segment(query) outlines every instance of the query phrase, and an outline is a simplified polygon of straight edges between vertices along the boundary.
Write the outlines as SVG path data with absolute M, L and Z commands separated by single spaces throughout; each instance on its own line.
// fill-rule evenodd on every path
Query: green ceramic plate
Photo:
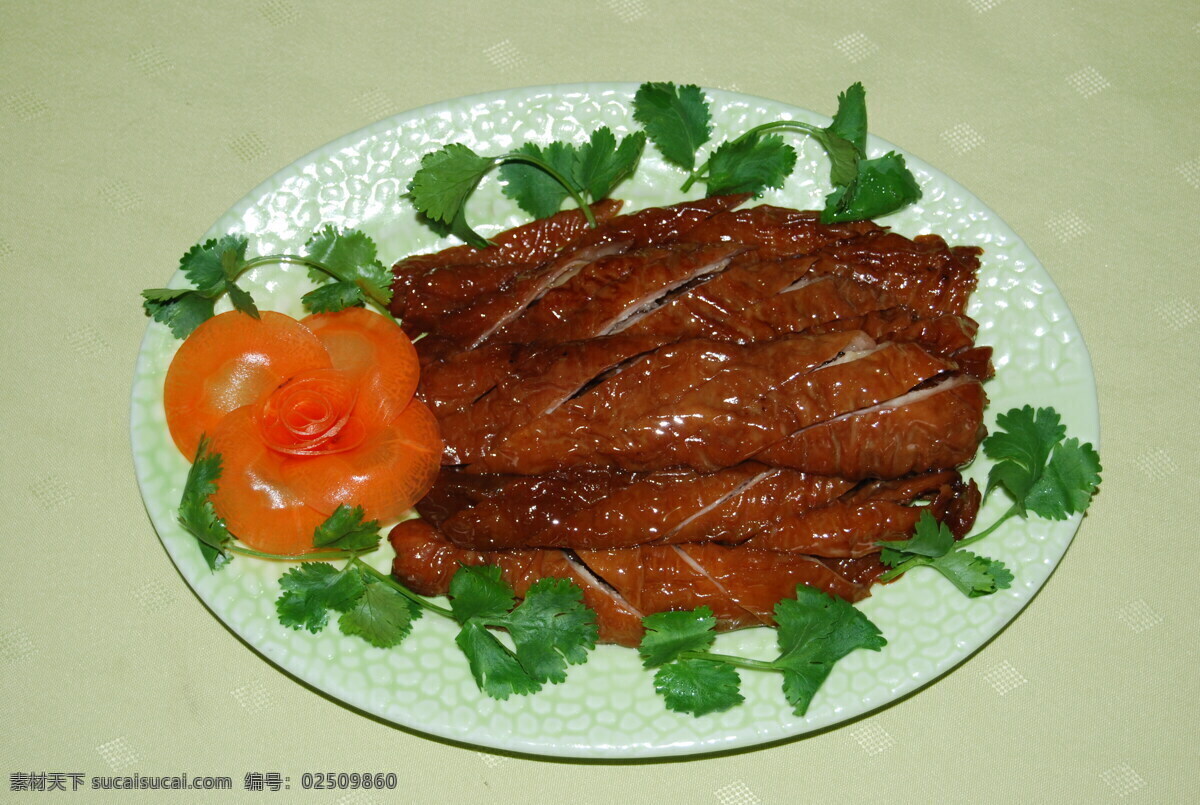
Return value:
M 409 728 L 469 744 L 536 754 L 599 758 L 632 758 L 714 752 L 797 736 L 879 708 L 947 673 L 1006 625 L 1043 585 L 1073 537 L 1080 520 L 1011 522 L 980 545 L 983 552 L 1004 561 L 1016 576 L 1011 590 L 969 601 L 933 572 L 923 568 L 880 590 L 860 606 L 890 640 L 883 652 L 854 652 L 837 666 L 803 718 L 790 713 L 775 675 L 743 672 L 744 707 L 699 719 L 666 711 L 633 650 L 600 646 L 586 665 L 572 669 L 566 682 L 535 695 L 496 702 L 479 693 L 453 640 L 451 622 L 424 617 L 401 647 L 383 651 L 329 629 L 318 636 L 281 627 L 273 611 L 280 565 L 240 558 L 218 573 L 209 573 L 193 540 L 177 525 L 175 513 L 188 465 L 169 440 L 162 407 L 162 380 L 177 343 L 163 326 L 151 323 L 141 346 L 132 389 L 131 431 L 137 478 L 154 527 L 177 567 L 211 611 L 271 662 L 350 705 Z M 251 254 L 297 249 L 324 222 L 362 228 L 378 241 L 384 261 L 449 245 L 420 225 L 402 195 L 423 154 L 448 142 L 461 142 L 482 153 L 500 153 L 526 141 L 579 140 L 603 124 L 622 134 L 635 129 L 630 106 L 636 84 L 585 84 L 511 90 L 440 103 L 383 120 L 313 152 L 257 187 L 216 222 L 205 237 L 238 231 L 249 237 Z M 1074 320 L 1049 276 L 1023 242 L 990 210 L 958 184 L 914 157 L 906 156 L 925 193 L 922 202 L 882 221 L 907 236 L 936 231 L 952 243 L 983 246 L 984 266 L 970 312 L 981 324 L 979 343 L 994 345 L 997 377 L 988 384 L 991 425 L 996 413 L 1025 404 L 1058 408 L 1072 435 L 1098 443 L 1098 413 L 1091 363 Z M 786 116 L 826 125 L 827 118 L 773 101 L 709 89 L 718 142 L 761 122 Z M 827 188 L 827 161 L 817 145 L 798 142 L 799 166 L 784 188 L 766 195 L 765 202 L 802 208 L 821 208 Z M 630 209 L 679 201 L 682 176 L 649 148 L 635 177 L 617 190 Z M 250 275 L 248 286 L 261 306 L 300 316 L 299 296 L 309 287 L 304 270 L 271 267 Z M 468 217 L 485 236 L 526 220 L 489 177 L 472 199 Z M 755 629 L 721 636 L 717 650 L 765 657 L 771 654 L 773 631 Z M 997 499 L 980 514 L 988 524 L 1005 508 Z M 867 149 L 873 157 L 894 147 L 872 138 Z M 987 473 L 981 459 L 970 471 L 978 479 Z M 373 562 L 386 569 L 391 558 L 382 551 Z

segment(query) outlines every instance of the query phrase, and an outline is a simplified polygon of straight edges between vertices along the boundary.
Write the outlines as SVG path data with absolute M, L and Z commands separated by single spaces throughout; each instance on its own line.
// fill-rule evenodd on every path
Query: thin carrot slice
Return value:
M 282 468 L 288 486 L 311 507 L 321 510 L 331 510 L 341 503 L 362 506 L 367 518 L 388 522 L 397 519 L 429 490 L 440 468 L 442 443 L 436 420 L 423 403 L 415 398 L 393 422 L 370 435 L 355 450 L 327 455 L 292 458 L 285 461 Z
M 255 403 L 290 377 L 302 371 L 331 367 L 330 357 L 321 341 L 310 331 L 288 316 L 270 311 L 262 311 L 258 320 L 237 311 L 228 311 L 205 321 L 183 342 L 168 368 L 164 389 L 164 404 L 168 427 L 178 448 L 189 458 L 194 456 L 202 433 L 214 432 L 219 422 L 234 409 Z
M 376 401 L 387 420 L 398 416 L 412 398 L 418 384 L 419 364 L 415 348 L 409 338 L 395 321 L 363 308 L 351 307 L 335 313 L 312 314 L 299 322 L 311 330 L 328 350 L 335 368 L 350 375 L 359 387 L 370 385 L 382 396 Z
M 309 506 L 286 482 L 283 466 L 289 459 L 287 455 L 270 449 L 263 443 L 251 406 L 245 406 L 225 416 L 211 436 L 211 451 L 221 455 L 222 469 L 217 491 L 212 497 L 213 506 L 218 515 L 224 518 L 230 531 L 249 547 L 274 554 L 295 555 L 313 551 L 313 531 L 327 518 L 327 514 Z

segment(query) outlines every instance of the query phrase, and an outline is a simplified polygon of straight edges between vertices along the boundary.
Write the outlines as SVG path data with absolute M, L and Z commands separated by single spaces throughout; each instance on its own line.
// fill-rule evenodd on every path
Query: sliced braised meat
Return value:
M 434 329 L 440 317 L 463 306 L 482 294 L 492 293 L 516 275 L 533 269 L 549 260 L 562 250 L 569 247 L 590 230 L 581 211 L 568 210 L 505 231 L 491 238 L 489 247 L 481 249 L 466 245 L 448 248 L 435 253 L 415 255 L 400 260 L 391 268 L 394 277 L 391 310 L 411 337 Z M 604 200 L 591 207 L 597 222 L 604 222 L 616 215 L 622 205 L 620 201 Z
M 843 333 L 813 337 L 797 336 L 743 345 L 715 342 L 685 342 L 652 352 L 624 371 L 541 417 L 521 420 L 515 427 L 495 422 L 495 436 L 472 445 L 445 426 L 447 444 L 477 472 L 510 472 L 534 474 L 581 465 L 632 470 L 657 470 L 679 465 L 709 472 L 743 462 L 808 426 L 900 397 L 925 382 L 955 369 L 953 364 L 930 355 L 913 344 L 892 344 L 876 347 L 860 333 Z M 702 346 L 709 365 L 696 363 L 693 369 L 674 359 L 688 345 L 693 353 Z M 658 367 L 669 361 L 677 372 L 669 373 Z
M 651 473 L 610 472 L 598 470 L 568 471 L 537 476 L 475 476 L 509 479 L 493 493 L 472 502 L 461 495 L 454 499 L 460 508 L 439 522 L 445 535 L 461 547 L 482 550 L 532 546 L 580 549 L 622 548 L 636 545 L 709 541 L 740 542 L 780 521 L 789 511 L 825 505 L 854 485 L 841 479 L 811 476 L 750 463 L 710 473 L 675 468 Z M 442 482 L 452 487 L 462 485 L 449 478 Z M 449 495 L 438 490 L 435 500 Z
M 647 546 L 620 550 L 576 552 L 580 561 L 613 588 L 638 611 L 649 613 L 709 606 L 722 628 L 728 629 L 773 623 L 772 610 L 780 599 L 794 595 L 797 584 L 804 584 L 850 601 L 861 600 L 868 592 L 832 571 L 818 559 L 800 555 L 710 544 L 678 546 Z
M 854 479 L 872 478 L 896 478 L 915 472 L 962 465 L 972 458 L 985 433 L 983 418 L 986 396 L 979 381 L 964 375 L 955 375 L 944 382 L 911 393 L 877 406 L 840 417 L 800 430 L 756 456 L 756 460 L 818 474 L 825 474 Z
M 678 452 L 688 446 L 676 443 L 683 432 L 707 424 L 737 426 L 738 422 L 711 422 L 718 409 L 737 409 L 738 417 L 745 416 L 761 392 L 834 359 L 845 350 L 871 344 L 859 333 L 745 345 L 696 339 L 668 345 L 633 361 L 629 366 L 543 416 L 504 430 L 488 449 L 472 457 L 471 471 L 534 474 L 581 464 L 629 469 L 656 469 L 680 464 L 709 470 L 732 465 L 737 461 L 712 462 L 703 457 L 708 450 L 740 449 L 737 445 L 695 444 L 696 461 L 679 461 L 656 452 L 663 447 Z M 705 399 L 691 399 L 686 409 L 676 404 L 691 392 L 703 388 L 708 389 Z M 447 440 L 458 442 L 453 433 Z
M 547 577 L 567 579 L 577 584 L 582 590 L 584 603 L 596 613 L 599 641 L 637 647 L 644 632 L 641 620 L 644 615 L 635 609 L 614 590 L 601 582 L 564 551 L 551 549 L 495 552 L 475 552 L 458 548 L 444 538 L 427 521 L 416 519 L 402 522 L 392 529 L 388 538 L 396 553 L 391 573 L 402 583 L 419 594 L 428 596 L 445 595 L 449 590 L 450 582 L 458 568 L 465 565 L 498 565 L 505 580 L 521 598 L 536 580 Z
M 745 543 L 750 547 L 807 554 L 824 558 L 857 557 L 880 551 L 877 542 L 907 539 L 912 535 L 920 515 L 926 511 L 956 531 L 971 528 L 979 501 L 979 493 L 973 482 L 965 483 L 957 471 L 931 472 L 898 481 L 870 483 L 825 506 L 792 512 L 772 529 L 765 530 Z M 930 501 L 928 506 L 910 505 L 919 500 Z
M 496 476 L 447 471 L 419 510 L 459 547 L 475 550 L 551 547 L 575 549 L 615 549 L 643 545 L 718 542 L 732 545 L 749 540 L 750 546 L 827 557 L 856 556 L 878 550 L 877 541 L 908 538 L 921 512 L 927 510 L 965 535 L 978 507 L 978 490 L 950 469 L 894 481 L 855 485 L 848 480 L 775 469 L 752 462 L 712 473 L 681 469 L 642 473 L 575 470 L 536 476 Z M 928 509 L 911 506 L 918 501 L 929 501 Z
M 984 434 L 982 381 L 992 376 L 991 347 L 974 345 L 978 325 L 964 314 L 976 281 L 980 249 L 948 246 L 939 236 L 902 237 L 870 222 L 822 226 L 818 214 L 765 206 L 735 210 L 746 196 L 707 199 L 616 216 L 616 204 L 599 205 L 600 227 L 586 229 L 577 211 L 500 234 L 493 249 L 458 248 L 397 263 L 394 306 L 410 332 L 428 332 L 417 344 L 424 371 L 418 392 L 438 417 L 447 445 L 442 476 L 418 508 L 424 520 L 404 522 L 392 532 L 397 576 L 426 595 L 443 593 L 459 564 L 496 564 L 519 595 L 542 575 L 571 579 L 599 615 L 602 640 L 636 645 L 643 614 L 708 605 L 724 629 L 770 622 L 774 605 L 802 582 L 853 601 L 864 597 L 883 572 L 876 543 L 910 537 L 921 513 L 929 512 L 960 538 L 974 525 L 980 490 L 955 470 L 972 458 Z
M 819 222 L 820 212 L 803 211 L 768 205 L 760 205 L 755 207 L 730 211 L 714 216 L 687 234 L 683 239 L 695 242 L 734 242 L 754 247 L 760 259 L 767 260 L 810 254 L 827 245 L 850 239 L 866 233 L 880 231 L 880 227 L 869 221 L 824 225 Z
M 682 202 L 672 205 L 648 208 L 614 218 L 593 230 L 587 237 L 592 241 L 615 240 L 628 241 L 633 249 L 681 239 L 712 216 L 738 207 L 749 198 L 749 194 L 735 194 Z
M 832 245 L 822 251 L 820 259 L 813 270 L 847 277 L 888 292 L 898 303 L 931 315 L 953 314 L 965 316 L 968 299 L 975 288 L 981 250 L 975 247 L 949 247 L 941 237 L 934 235 L 923 235 L 911 240 L 895 233 L 879 231 L 855 239 Z
M 473 399 L 460 392 L 477 390 L 481 384 L 452 388 L 435 368 L 433 374 L 445 392 L 457 394 L 453 401 L 442 400 L 433 408 L 443 432 L 455 436 L 446 440 L 443 463 L 452 465 L 472 462 L 493 449 L 500 436 L 517 425 L 551 414 L 565 403 L 602 379 L 617 375 L 633 362 L 659 346 L 657 338 L 614 336 L 562 344 L 536 345 L 508 353 L 510 358 L 500 371 L 489 367 L 481 374 L 494 379 L 489 388 Z M 443 365 L 473 364 L 469 357 L 482 350 L 472 350 Z M 421 396 L 433 396 L 436 390 L 422 383 Z
M 860 557 L 852 558 L 825 559 L 821 560 L 825 565 L 851 583 L 869 588 L 877 582 L 879 577 L 890 569 L 880 561 L 879 554 L 871 554 Z
M 528 343 L 572 341 L 615 333 L 637 316 L 643 316 L 680 288 L 720 271 L 741 247 L 728 244 L 677 246 L 656 246 L 639 249 L 601 259 L 588 264 L 562 284 L 549 290 L 521 316 L 495 332 L 492 340 Z
M 436 318 L 431 324 L 421 350 L 423 363 L 445 358 L 460 350 L 473 349 L 489 341 L 553 288 L 567 281 L 594 261 L 632 249 L 644 248 L 676 238 L 712 215 L 740 204 L 746 196 L 724 196 L 644 210 L 610 219 L 575 240 L 548 260 L 530 269 L 519 270 L 495 288 Z

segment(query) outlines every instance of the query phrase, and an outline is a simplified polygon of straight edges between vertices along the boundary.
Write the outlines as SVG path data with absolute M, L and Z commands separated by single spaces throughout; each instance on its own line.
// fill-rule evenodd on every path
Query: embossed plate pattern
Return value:
M 713 752 L 800 735 L 876 709 L 939 677 L 971 654 L 1013 618 L 1044 583 L 1072 539 L 1080 520 L 1011 522 L 979 546 L 981 551 L 1004 561 L 1017 576 L 1010 590 L 970 601 L 933 572 L 923 568 L 878 591 L 860 606 L 890 640 L 883 652 L 854 652 L 836 667 L 803 719 L 789 712 L 776 675 L 742 672 L 745 706 L 698 719 L 665 711 L 633 650 L 600 646 L 586 665 L 572 668 L 566 682 L 532 696 L 494 702 L 477 691 L 448 621 L 426 616 L 400 647 L 382 651 L 330 628 L 318 635 L 283 628 L 274 614 L 281 565 L 239 558 L 217 574 L 208 572 L 193 541 L 176 523 L 175 513 L 188 465 L 169 440 L 162 407 L 162 380 L 177 343 L 163 326 L 151 323 L 140 350 L 132 390 L 131 429 L 137 477 L 153 524 L 170 556 L 196 593 L 215 614 L 266 658 L 333 697 L 400 725 L 466 743 L 521 752 L 571 757 L 630 758 Z M 221 216 L 204 237 L 239 231 L 249 237 L 251 254 L 297 249 L 324 222 L 362 228 L 378 241 L 384 262 L 448 245 L 419 224 L 402 194 L 422 155 L 447 142 L 461 142 L 481 153 L 500 153 L 526 141 L 581 140 L 600 124 L 620 134 L 637 129 L 630 113 L 634 84 L 584 84 L 512 90 L 445 102 L 388 118 L 321 148 L 271 177 Z M 1047 273 L 1022 241 L 976 197 L 932 167 L 906 154 L 925 194 L 921 202 L 881 222 L 908 236 L 936 231 L 953 244 L 977 244 L 985 249 L 981 280 L 969 312 L 982 323 L 978 342 L 995 345 L 997 377 L 988 384 L 990 426 L 997 413 L 1025 404 L 1057 407 L 1073 435 L 1098 443 L 1098 413 L 1090 360 L 1071 314 Z M 828 119 L 782 103 L 711 89 L 716 142 L 766 120 L 789 117 L 825 125 Z M 681 200 L 682 175 L 649 148 L 634 178 L 616 190 L 628 210 Z M 827 189 L 827 162 L 817 145 L 797 140 L 799 165 L 783 189 L 766 194 L 765 203 L 820 209 Z M 309 287 L 303 269 L 270 267 L 254 271 L 247 284 L 261 306 L 300 316 L 299 296 Z M 469 218 L 485 236 L 527 219 L 487 178 L 469 205 Z M 773 649 L 773 631 L 757 628 L 720 637 L 720 651 L 768 657 Z M 1005 507 L 995 499 L 981 512 L 980 523 L 991 523 Z M 873 157 L 894 147 L 872 137 L 867 149 Z M 969 471 L 977 480 L 987 474 L 981 458 Z M 372 560 L 382 569 L 391 562 L 386 550 Z

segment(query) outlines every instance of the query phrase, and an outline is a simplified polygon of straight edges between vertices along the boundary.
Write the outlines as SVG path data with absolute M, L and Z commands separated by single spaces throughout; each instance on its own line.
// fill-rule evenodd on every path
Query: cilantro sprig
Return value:
M 581 588 L 567 579 L 545 578 L 534 583 L 519 604 L 511 586 L 501 579 L 499 567 L 487 566 L 460 567 L 450 583 L 450 609 L 417 594 L 361 559 L 380 547 L 380 522 L 365 519 L 362 507 L 341 505 L 313 531 L 313 552 L 297 555 L 282 555 L 253 550 L 238 543 L 214 508 L 210 497 L 217 492 L 222 466 L 221 454 L 212 452 L 209 440 L 203 435 L 180 502 L 179 521 L 194 537 L 210 570 L 217 571 L 235 555 L 300 562 L 281 576 L 276 611 L 281 625 L 319 634 L 335 615 L 341 633 L 358 637 L 379 648 L 390 648 L 402 642 L 425 610 L 456 621 L 461 626 L 456 639 L 482 692 L 501 700 L 513 694 L 526 694 L 565 680 L 568 665 L 584 663 L 598 636 L 595 613 L 583 603 Z M 503 643 L 496 630 L 505 632 L 513 647 Z M 345 560 L 341 568 L 322 560 Z
M 987 595 L 1010 586 L 1014 576 L 1001 562 L 964 550 L 968 546 L 986 537 L 1012 517 L 1025 518 L 1031 512 L 1043 518 L 1057 520 L 1086 511 L 1100 483 L 1101 463 L 1092 445 L 1067 437 L 1060 415 L 1052 408 L 1022 407 L 997 416 L 998 430 L 983 441 L 983 453 L 996 462 L 989 471 L 986 495 L 1002 487 L 1014 501 L 1007 511 L 985 530 L 956 542 L 948 528 L 935 520 L 928 512 L 922 513 L 911 540 L 876 543 L 882 547 L 881 561 L 892 569 L 879 577 L 886 582 L 913 568 L 924 565 L 936 569 L 968 597 Z
M 716 636 L 716 620 L 709 607 L 650 615 L 643 620 L 647 631 L 638 650 L 646 668 L 658 668 L 654 680 L 655 688 L 669 710 L 699 716 L 726 710 L 743 702 L 738 669 L 781 673 L 783 694 L 797 716 L 803 716 L 835 664 L 855 649 L 880 650 L 887 642 L 877 627 L 850 603 L 805 585 L 797 585 L 795 597 L 779 601 L 774 610 L 779 655 L 773 660 L 761 660 L 710 652 Z
M 543 147 L 535 143 L 528 143 L 512 151 L 496 156 L 481 156 L 463 144 L 450 144 L 439 150 L 425 155 L 408 186 L 409 195 L 419 213 L 436 227 L 440 227 L 471 245 L 482 248 L 489 243 L 466 222 L 465 207 L 467 200 L 482 180 L 493 169 L 499 166 L 504 194 L 515 201 L 522 210 L 537 218 L 547 217 L 558 211 L 568 196 L 574 200 L 592 227 L 596 222 L 589 205 L 605 198 L 634 171 L 645 145 L 645 135 L 638 131 L 619 140 L 607 126 L 592 132 L 589 141 L 580 145 L 555 141 Z
M 403 641 L 424 610 L 455 620 L 460 628 L 455 638 L 480 689 L 490 697 L 500 699 L 537 692 L 544 684 L 564 682 L 568 665 L 584 663 L 597 640 L 595 613 L 583 604 L 581 589 L 568 579 L 544 578 L 533 584 L 518 604 L 512 587 L 500 577 L 500 568 L 493 566 L 460 566 L 451 581 L 449 609 L 409 590 L 393 578 L 380 572 L 355 556 L 339 570 L 325 562 L 303 562 L 279 580 L 283 591 L 275 605 L 282 625 L 318 633 L 326 627 L 331 613 L 340 613 L 337 622 L 343 634 L 359 636 L 372 645 L 386 649 Z M 507 633 L 511 648 L 501 640 L 498 629 Z
M 244 236 L 231 234 L 193 246 L 181 259 L 180 268 L 193 287 L 178 289 L 157 288 L 142 290 L 143 308 L 146 315 L 168 326 L 177 338 L 184 339 L 202 323 L 213 315 L 216 301 L 226 293 L 235 308 L 258 319 L 258 309 L 250 294 L 235 282 L 244 273 L 259 266 L 271 264 L 295 264 L 308 267 L 311 278 L 320 286 L 302 297 L 303 306 L 312 313 L 333 312 L 352 306 L 373 305 L 389 316 L 387 306 L 392 296 L 390 271 L 378 260 L 375 243 L 361 231 L 326 225 L 314 233 L 305 244 L 303 254 L 280 253 L 247 258 L 248 241 Z
M 893 152 L 871 160 L 866 157 L 867 118 L 864 87 L 858 82 L 839 95 L 837 111 L 828 127 L 820 127 L 794 120 L 778 120 L 759 125 L 717 146 L 703 163 L 697 166 L 697 152 L 710 140 L 712 130 L 710 105 L 702 90 L 693 85 L 676 86 L 670 83 L 644 83 L 634 98 L 634 119 L 644 124 L 648 135 L 667 161 L 689 172 L 681 190 L 688 191 L 697 180 L 705 182 L 707 196 L 747 192 L 759 196 L 766 190 L 780 188 L 796 166 L 796 150 L 784 141 L 779 132 L 799 133 L 812 138 L 822 146 L 830 160 L 830 180 L 834 190 L 827 196 L 821 220 L 828 224 L 883 216 L 919 199 L 922 191 L 900 155 Z

